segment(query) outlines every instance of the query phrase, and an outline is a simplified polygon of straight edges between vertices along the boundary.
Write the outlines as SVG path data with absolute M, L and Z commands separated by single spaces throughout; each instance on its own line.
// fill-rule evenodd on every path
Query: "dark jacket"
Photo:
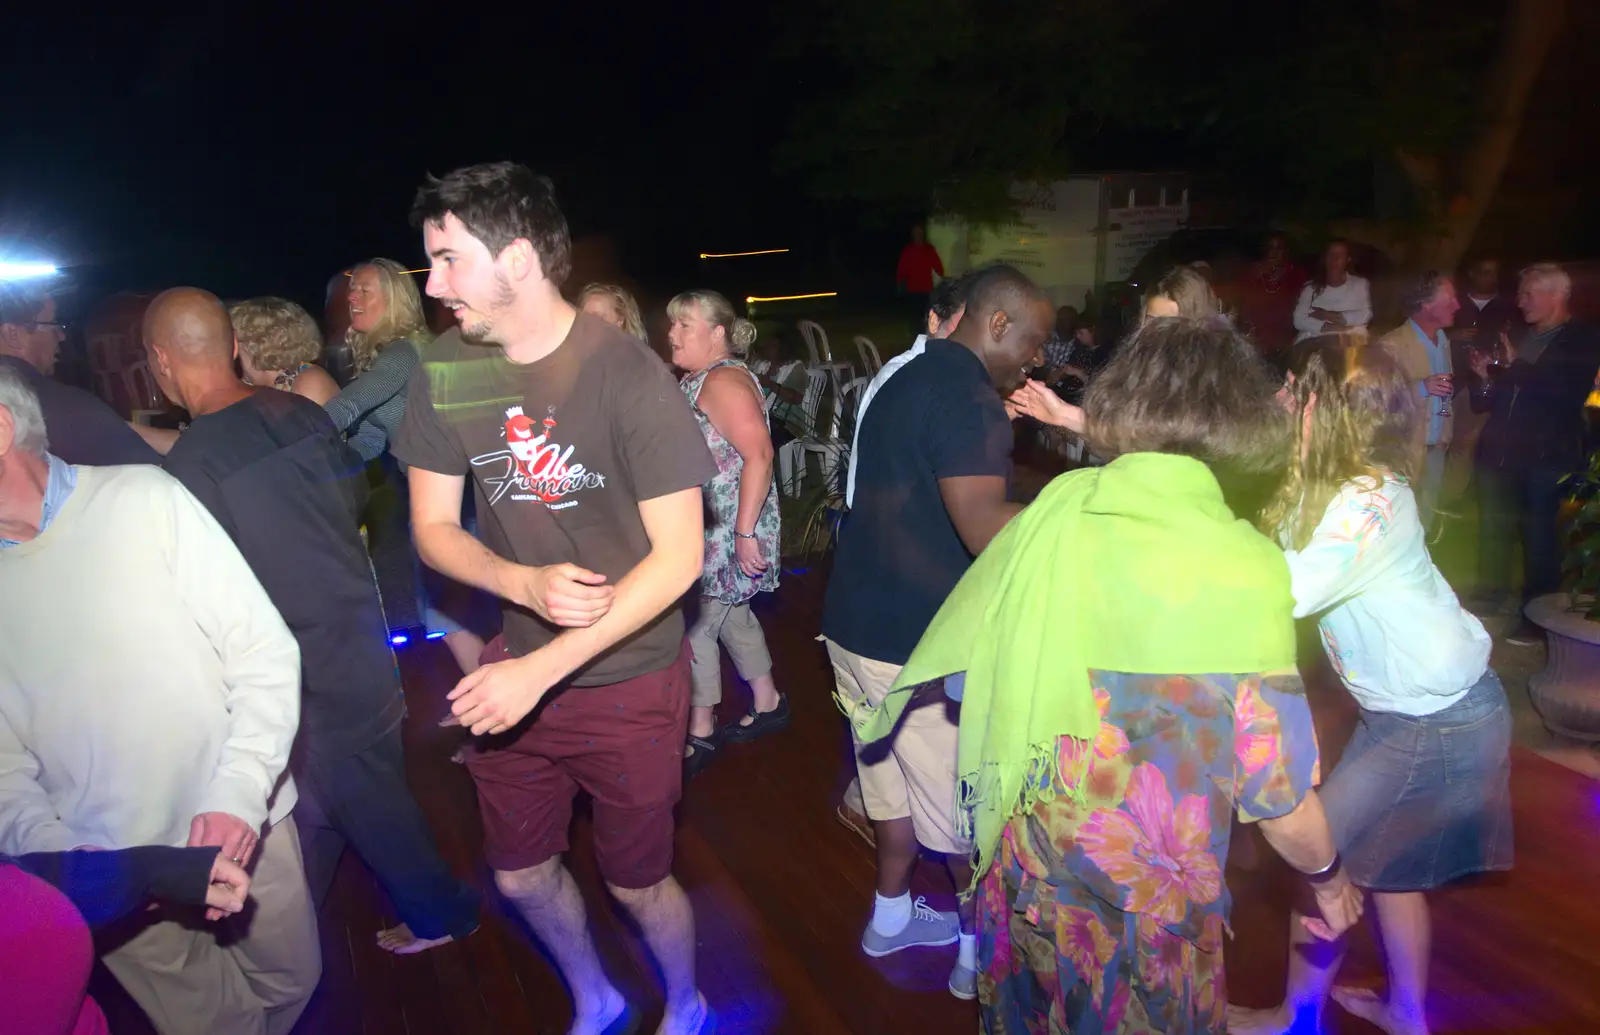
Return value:
M 1518 473 L 1535 468 L 1566 473 L 1582 468 L 1587 457 L 1588 435 L 1584 406 L 1600 372 L 1600 332 L 1575 318 L 1561 327 L 1534 363 L 1520 357 L 1471 396 L 1474 410 L 1491 412 L 1478 441 L 1477 459 L 1480 464 Z
M 1507 332 L 1515 339 L 1525 326 L 1514 300 L 1499 293 L 1480 311 L 1464 289 L 1460 297 L 1460 309 L 1448 334 L 1452 343 L 1453 369 L 1456 373 L 1457 390 L 1477 387 L 1477 377 L 1471 373 L 1469 358 L 1471 349 L 1492 350 L 1503 332 Z M 1470 346 L 1463 338 L 1461 332 L 1468 328 L 1477 328 Z
M 0 356 L 0 364 L 18 372 L 38 396 L 49 442 L 50 452 L 69 464 L 97 466 L 136 464 L 159 464 L 162 458 L 101 399 L 84 390 L 62 384 L 42 374 L 27 362 L 12 356 Z

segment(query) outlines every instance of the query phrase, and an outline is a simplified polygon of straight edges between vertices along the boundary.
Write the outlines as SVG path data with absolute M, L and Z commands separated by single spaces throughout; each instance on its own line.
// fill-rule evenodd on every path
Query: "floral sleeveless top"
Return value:
M 701 587 L 702 594 L 728 604 L 744 603 L 758 593 L 775 590 L 779 582 L 779 552 L 780 522 L 776 481 L 770 481 L 767 495 L 753 532 L 769 568 L 754 580 L 745 574 L 735 560 L 735 527 L 739 506 L 739 484 L 745 462 L 735 447 L 722 436 L 698 405 L 698 397 L 708 374 L 721 367 L 735 367 L 756 380 L 739 360 L 727 359 L 682 379 L 680 386 L 691 405 L 719 471 L 705 486 L 706 511 L 705 553 Z

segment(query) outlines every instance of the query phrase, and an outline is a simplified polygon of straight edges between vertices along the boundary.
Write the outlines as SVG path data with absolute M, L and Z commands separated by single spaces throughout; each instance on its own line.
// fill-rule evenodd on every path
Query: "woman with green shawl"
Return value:
M 958 819 L 976 846 L 979 990 L 984 1031 L 993 1034 L 1226 1031 L 1222 944 L 1230 902 L 1223 878 L 1232 815 L 1260 823 L 1269 843 L 1312 881 L 1322 918 L 1305 921 L 1314 934 L 1331 938 L 1358 919 L 1361 900 L 1344 876 L 1316 794 L 1318 750 L 1296 660 L 1289 573 L 1280 550 L 1232 512 L 1222 487 L 1241 492 L 1276 484 L 1287 456 L 1287 416 L 1253 347 L 1226 328 L 1175 318 L 1148 321 L 1091 384 L 1085 404 L 1089 442 L 1112 463 L 1060 476 L 988 546 L 938 613 L 881 709 L 861 718 L 864 739 L 890 734 L 917 686 L 962 672 Z

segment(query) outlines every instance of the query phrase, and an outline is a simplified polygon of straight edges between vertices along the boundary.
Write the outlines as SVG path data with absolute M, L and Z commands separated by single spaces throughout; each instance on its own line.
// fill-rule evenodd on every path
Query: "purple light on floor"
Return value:
M 403 633 L 396 633 L 391 636 L 390 641 L 393 646 L 401 646 L 406 645 L 409 641 L 409 637 Z

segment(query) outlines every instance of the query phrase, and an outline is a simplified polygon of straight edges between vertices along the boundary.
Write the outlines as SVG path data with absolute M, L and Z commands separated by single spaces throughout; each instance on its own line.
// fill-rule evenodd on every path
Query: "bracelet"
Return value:
M 759 537 L 754 533 L 741 533 L 736 530 L 732 533 L 736 538 L 750 540 L 755 540 Z
M 1342 860 L 1337 850 L 1331 861 L 1324 867 L 1317 871 L 1304 874 L 1307 880 L 1314 885 L 1322 884 L 1331 880 L 1341 872 L 1342 866 Z

